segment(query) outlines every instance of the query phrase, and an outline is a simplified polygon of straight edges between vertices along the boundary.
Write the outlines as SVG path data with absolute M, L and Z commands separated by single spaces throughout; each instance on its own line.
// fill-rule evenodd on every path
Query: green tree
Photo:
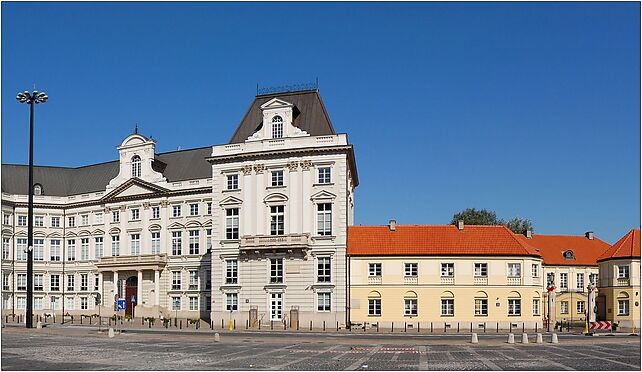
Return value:
M 515 233 L 520 234 L 525 234 L 529 229 L 532 233 L 534 230 L 532 222 L 529 219 L 516 217 L 510 220 L 505 224 L 509 229 Z
M 502 221 L 498 219 L 495 212 L 486 210 L 486 209 L 477 210 L 474 208 L 469 208 L 465 210 L 454 214 L 451 224 L 456 225 L 459 220 L 463 220 L 464 224 L 473 225 L 495 225 L 502 224 Z

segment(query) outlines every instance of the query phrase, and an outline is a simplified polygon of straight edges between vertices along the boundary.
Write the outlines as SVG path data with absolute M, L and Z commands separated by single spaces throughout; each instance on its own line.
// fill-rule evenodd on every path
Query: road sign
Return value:
M 606 330 L 611 329 L 612 325 L 613 324 L 609 321 L 598 321 L 594 322 L 590 322 L 590 327 L 588 327 L 592 330 Z
M 132 304 L 136 304 L 136 297 L 137 296 L 133 295 L 131 297 L 131 302 Z
M 120 298 L 122 299 L 118 299 L 117 303 L 117 307 L 118 311 L 124 311 L 126 307 L 126 303 L 125 299 L 124 299 Z

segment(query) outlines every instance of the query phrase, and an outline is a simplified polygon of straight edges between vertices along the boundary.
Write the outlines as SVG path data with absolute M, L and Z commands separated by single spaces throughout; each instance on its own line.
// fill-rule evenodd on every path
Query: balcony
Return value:
M 486 276 L 478 276 L 474 277 L 474 285 L 488 285 L 488 277 Z
M 407 285 L 417 285 L 418 283 L 418 277 L 416 276 L 405 276 L 404 279 L 404 284 Z
M 629 278 L 617 278 L 616 282 L 616 286 L 619 286 L 626 287 L 630 286 L 630 282 Z
M 146 254 L 148 255 L 128 256 L 123 256 L 101 257 L 96 264 L 98 271 L 131 270 L 161 270 L 167 263 L 167 254 Z
M 520 277 L 507 277 L 507 284 L 510 285 L 517 286 L 522 285 L 522 278 Z
M 443 286 L 443 284 L 448 285 L 454 285 L 455 283 L 454 276 L 442 276 L 440 282 Z
M 308 234 L 290 234 L 286 235 L 267 235 L 247 236 L 241 237 L 240 246 L 240 250 L 267 250 L 290 249 L 294 248 L 299 249 L 307 249 L 310 247 L 309 236 Z
M 371 284 L 378 285 L 382 284 L 382 277 L 380 276 L 369 276 L 368 279 L 368 284 Z

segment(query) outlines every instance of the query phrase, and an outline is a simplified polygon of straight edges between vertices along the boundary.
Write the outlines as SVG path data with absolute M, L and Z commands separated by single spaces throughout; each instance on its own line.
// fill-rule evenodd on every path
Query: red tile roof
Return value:
M 625 258 L 640 258 L 640 229 L 633 229 L 624 236 L 599 257 L 597 261 L 602 261 L 610 259 Z
M 597 266 L 597 258 L 608 249 L 610 245 L 596 237 L 591 240 L 584 235 L 580 236 L 549 235 L 533 234 L 531 239 L 527 239 L 523 234 L 514 234 L 518 239 L 538 249 L 543 259 L 543 265 L 560 266 Z M 564 257 L 564 251 L 572 250 L 575 259 L 571 260 Z
M 348 231 L 348 255 L 355 256 L 410 255 L 425 255 L 429 256 L 440 255 L 452 256 L 457 255 L 524 256 L 540 256 L 534 248 L 516 238 L 510 230 L 503 226 L 485 226 L 467 225 L 460 232 L 455 225 L 397 225 L 395 231 L 391 231 L 387 225 L 383 226 L 349 226 Z

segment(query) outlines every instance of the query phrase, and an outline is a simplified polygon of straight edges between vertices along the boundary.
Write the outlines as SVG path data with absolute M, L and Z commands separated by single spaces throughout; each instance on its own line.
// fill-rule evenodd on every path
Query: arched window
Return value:
M 272 120 L 272 138 L 282 138 L 283 136 L 283 120 L 281 116 L 275 116 Z
M 37 196 L 38 196 L 43 194 L 43 190 L 41 185 L 39 184 L 35 184 L 33 188 L 33 194 Z
M 132 173 L 132 177 L 141 177 L 141 158 L 137 155 L 136 155 L 132 158 L 131 165 Z

